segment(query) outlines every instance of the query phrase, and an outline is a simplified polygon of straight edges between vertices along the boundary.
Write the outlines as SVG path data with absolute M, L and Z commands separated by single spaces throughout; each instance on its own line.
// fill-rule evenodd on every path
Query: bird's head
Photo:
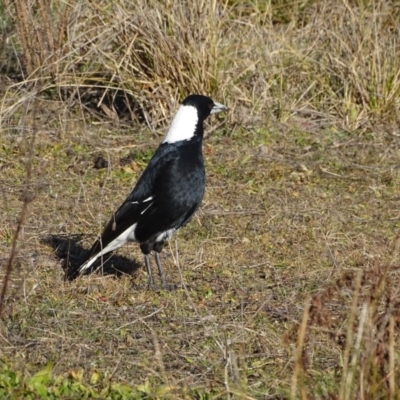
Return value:
M 173 120 L 165 138 L 164 143 L 173 143 L 181 141 L 189 140 L 195 136 L 203 136 L 203 122 L 209 115 L 228 110 L 226 106 L 220 103 L 213 101 L 210 97 L 195 94 L 187 97 L 185 99 L 180 106 Z

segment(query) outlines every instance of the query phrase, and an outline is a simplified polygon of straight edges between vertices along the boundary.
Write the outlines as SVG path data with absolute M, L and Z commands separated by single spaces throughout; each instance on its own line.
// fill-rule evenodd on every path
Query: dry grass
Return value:
M 342 2 L 208 2 L 139 1 L 134 3 L 102 1 L 95 3 L 28 2 L 17 0 L 0 9 L 4 50 L 0 53 L 2 92 L 0 111 L 0 188 L 2 199 L 0 237 L 0 276 L 3 280 L 12 245 L 18 244 L 0 326 L 0 357 L 4 365 L 17 373 L 21 382 L 4 384 L 10 374 L 0 370 L 0 393 L 11 398 L 29 397 L 28 390 L 37 390 L 39 377 L 27 378 L 46 367 L 53 380 L 39 381 L 48 388 L 41 398 L 134 398 L 399 399 L 399 208 L 398 204 L 399 168 L 399 11 L 395 3 L 366 1 Z M 113 211 L 126 196 L 155 149 L 178 102 L 190 92 L 203 92 L 231 106 L 227 119 L 213 120 L 204 147 L 208 178 L 206 197 L 198 216 L 170 244 L 163 255 L 169 279 L 182 287 L 174 292 L 148 292 L 139 249 L 133 245 L 122 249 L 110 260 L 116 267 L 136 272 L 118 277 L 92 276 L 65 284 L 57 254 L 76 256 L 91 243 Z M 109 162 L 106 169 L 92 168 L 99 155 Z M 22 203 L 28 208 L 24 224 L 18 224 Z M 68 381 L 69 395 L 59 393 Z M 20 240 L 12 239 L 20 225 Z M 14 26 L 9 15 L 19 15 Z M 27 166 L 32 172 L 27 183 Z

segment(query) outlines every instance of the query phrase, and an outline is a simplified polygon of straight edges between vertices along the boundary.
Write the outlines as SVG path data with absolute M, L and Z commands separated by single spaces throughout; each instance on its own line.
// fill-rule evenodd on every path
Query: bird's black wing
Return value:
M 201 203 L 204 194 L 205 182 L 205 173 L 203 160 L 201 152 L 201 142 L 193 140 L 190 142 L 184 142 L 176 146 L 176 156 L 165 163 L 162 170 L 153 169 L 152 181 L 154 185 L 152 190 L 154 203 L 144 214 L 138 222 L 135 232 L 136 237 L 140 243 L 147 242 L 150 244 L 161 235 L 171 230 L 176 230 L 188 222 Z
M 106 226 L 102 234 L 101 238 L 94 243 L 86 259 L 82 264 L 84 264 L 89 260 L 94 257 L 104 249 L 124 232 L 138 222 L 142 215 L 152 203 L 153 192 L 156 180 L 161 171 L 165 171 L 170 163 L 177 157 L 177 149 L 173 146 L 163 146 L 161 145 L 156 152 L 145 169 L 132 192 L 125 201 L 114 214 Z

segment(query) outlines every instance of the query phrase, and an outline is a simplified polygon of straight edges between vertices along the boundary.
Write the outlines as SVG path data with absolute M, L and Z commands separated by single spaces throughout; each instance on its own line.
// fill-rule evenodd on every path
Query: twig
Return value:
M 294 371 L 292 376 L 291 389 L 291 399 L 296 399 L 297 386 L 298 378 L 303 369 L 302 364 L 302 359 L 303 351 L 306 335 L 306 331 L 310 310 L 311 302 L 311 298 L 308 296 L 306 297 L 302 320 L 299 330 L 297 343 L 297 347 L 295 350 L 295 360 Z
M 0 317 L 2 316 L 4 309 L 5 298 L 8 286 L 11 279 L 11 275 L 15 258 L 17 254 L 17 245 L 20 233 L 25 221 L 28 210 L 28 206 L 34 199 L 34 194 L 31 188 L 32 170 L 32 161 L 34 153 L 34 143 L 36 130 L 34 129 L 30 140 L 27 152 L 26 167 L 26 176 L 25 187 L 22 196 L 22 201 L 23 203 L 16 230 L 13 235 L 11 250 L 2 284 L 0 298 Z M 35 121 L 36 107 L 33 108 L 33 121 Z M 28 106 L 26 110 L 27 113 Z

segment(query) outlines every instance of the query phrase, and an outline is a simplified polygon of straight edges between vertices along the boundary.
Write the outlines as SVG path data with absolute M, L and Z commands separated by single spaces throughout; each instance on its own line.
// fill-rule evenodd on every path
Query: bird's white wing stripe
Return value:
M 153 202 L 149 204 L 141 213 L 142 216 L 151 206 L 152 206 Z
M 150 201 L 153 200 L 153 196 L 151 196 L 145 199 L 140 202 L 138 201 L 133 201 L 129 203 L 131 204 L 136 204 L 145 203 Z

